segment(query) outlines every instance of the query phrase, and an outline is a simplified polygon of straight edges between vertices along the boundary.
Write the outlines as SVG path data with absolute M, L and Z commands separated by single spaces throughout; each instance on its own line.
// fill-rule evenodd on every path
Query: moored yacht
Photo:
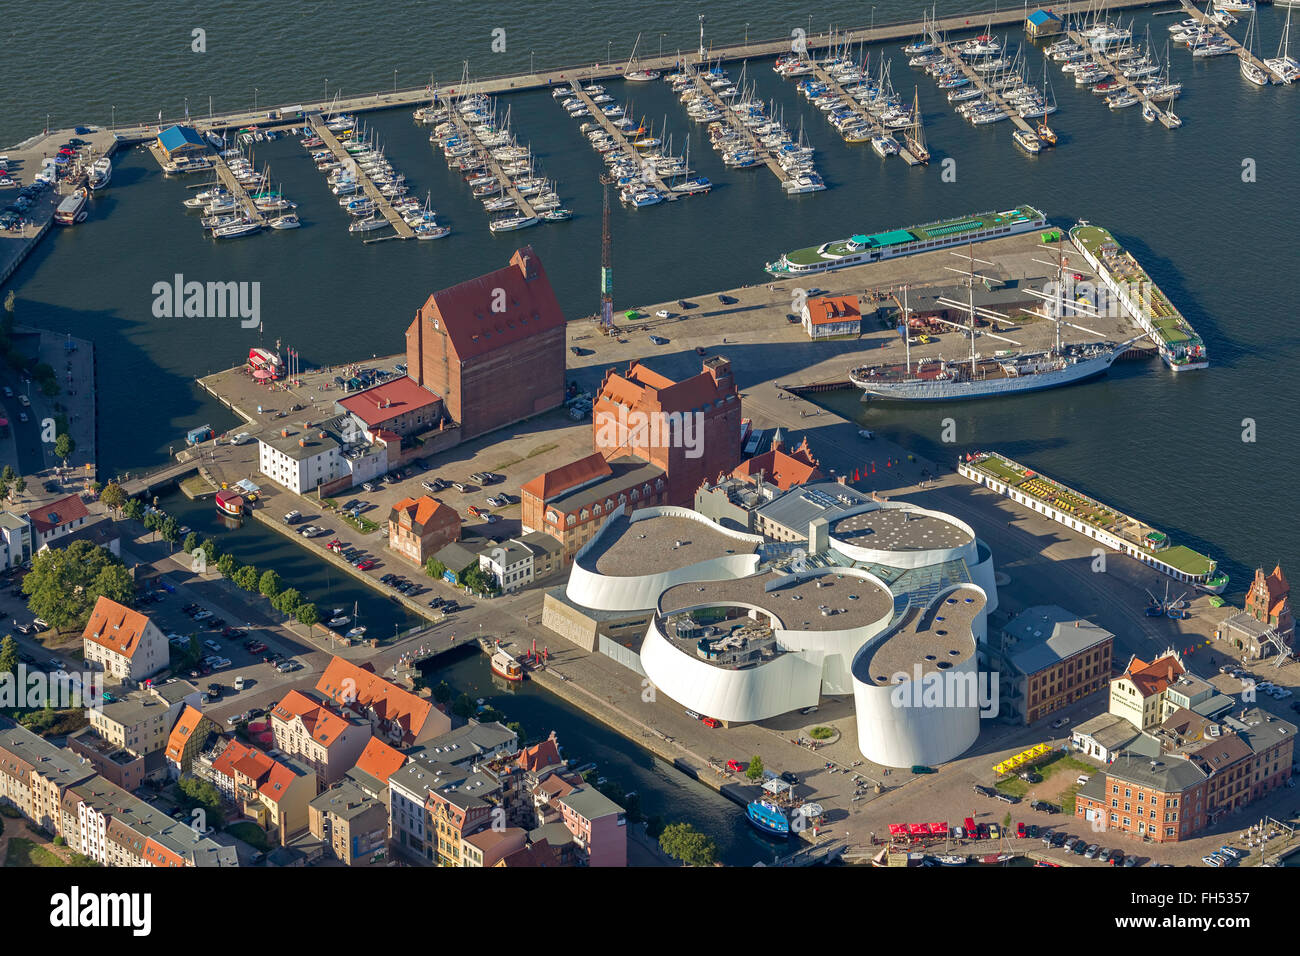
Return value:
M 106 187 L 110 183 L 112 172 L 112 165 L 110 159 L 106 156 L 95 161 L 90 169 L 88 179 L 88 186 L 93 191 Z

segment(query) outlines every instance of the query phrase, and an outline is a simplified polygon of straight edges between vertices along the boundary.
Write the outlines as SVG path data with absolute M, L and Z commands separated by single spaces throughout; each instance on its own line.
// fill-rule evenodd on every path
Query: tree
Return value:
M 100 495 L 100 501 L 116 516 L 127 502 L 127 496 L 121 487 L 115 482 L 110 481 L 104 487 Z
M 456 699 L 452 707 L 452 713 L 457 716 L 466 719 L 472 717 L 475 711 L 476 706 L 473 700 L 466 693 L 462 693 Z
M 463 574 L 463 584 L 472 591 L 479 593 L 492 593 L 498 591 L 499 587 L 495 576 L 478 565 L 473 565 Z
M 160 528 L 163 520 L 159 512 L 154 509 L 144 514 L 143 523 L 145 529 L 156 534 Z
M 180 535 L 180 525 L 176 518 L 169 515 L 162 519 L 159 524 L 159 532 L 164 541 L 173 546 L 179 541 Z
M 75 449 L 75 442 L 67 432 L 57 434 L 54 449 L 55 456 L 62 459 L 64 467 L 67 467 L 67 460 L 72 454 Z
M 10 494 L 10 488 L 7 482 L 0 478 L 0 497 L 8 498 Z
M 297 589 L 289 588 L 280 592 L 271 599 L 272 606 L 277 610 L 290 617 L 294 617 L 299 607 L 302 603 L 302 595 Z
M 258 589 L 261 594 L 269 599 L 273 599 L 280 593 L 281 587 L 281 582 L 280 577 L 276 571 L 272 570 L 267 570 L 260 577 L 258 585 Z
M 698 831 L 690 823 L 673 823 L 665 827 L 659 837 L 659 845 L 666 854 L 688 866 L 712 866 L 716 859 L 716 843 L 708 836 Z
M 444 679 L 433 689 L 432 694 L 435 701 L 440 704 L 446 704 L 452 699 L 452 690 L 449 684 Z
M 0 641 L 0 673 L 11 673 L 16 674 L 20 658 L 17 644 L 12 635 L 7 634 Z
M 762 778 L 764 773 L 764 766 L 761 757 L 755 755 L 752 759 L 746 771 L 746 777 L 752 781 L 756 781 Z
M 191 531 L 185 537 L 183 544 L 183 550 L 188 554 L 193 554 L 199 547 L 199 539 L 196 532 Z
M 524 727 L 521 722 L 516 721 L 512 721 L 505 724 L 508 730 L 514 732 L 521 746 L 526 738 Z
M 310 635 L 314 627 L 320 620 L 319 610 L 313 602 L 299 605 L 295 612 L 298 621 L 308 626 Z
M 76 541 L 64 548 L 39 551 L 32 559 L 32 570 L 23 581 L 22 587 L 32 611 L 58 629 L 83 628 L 98 597 L 103 596 L 122 604 L 129 604 L 134 596 L 135 588 L 131 573 L 121 561 L 109 552 L 88 541 Z
M 0 477 L 6 482 L 12 482 L 16 476 L 16 474 L 11 464 L 6 464 L 0 473 Z
M 102 493 L 103 487 L 103 483 L 96 480 L 90 480 L 88 487 L 93 495 L 98 496 Z
M 141 521 L 144 516 L 144 505 L 138 498 L 127 498 L 124 503 L 122 509 L 124 516 L 130 520 Z
M 446 571 L 446 565 L 431 556 L 426 562 L 425 567 L 426 574 L 431 577 L 437 579 L 441 579 Z
M 218 571 L 225 577 L 232 580 L 238 568 L 238 563 L 232 554 L 222 554 L 216 562 Z
M 23 476 L 19 475 L 15 480 L 13 486 L 14 492 L 20 496 L 26 491 L 27 483 Z
M 247 565 L 238 569 L 235 573 L 233 577 L 234 582 L 242 589 L 250 592 L 254 592 L 258 589 L 259 579 L 259 575 L 255 566 L 251 565 Z
M 208 538 L 203 540 L 200 546 L 205 554 L 208 564 L 211 565 L 216 564 L 218 555 L 216 543 L 212 539 Z

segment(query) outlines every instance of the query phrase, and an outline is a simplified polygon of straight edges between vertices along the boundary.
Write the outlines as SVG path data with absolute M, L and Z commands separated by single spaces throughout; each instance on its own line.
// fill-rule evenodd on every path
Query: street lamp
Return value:
M 115 127 L 115 104 L 111 108 L 112 112 L 111 113 L 111 127 Z
M 397 77 L 398 71 L 395 67 L 394 71 L 394 80 L 393 91 L 395 95 L 397 91 Z
M 665 33 L 661 33 L 660 36 L 659 55 L 662 60 L 663 54 L 663 41 L 667 35 Z
M 325 78 L 325 91 L 323 97 L 323 103 L 328 103 L 328 78 Z
M 611 61 L 612 57 L 612 40 L 607 42 L 607 65 Z
M 876 5 L 873 4 L 871 10 L 871 29 L 874 35 L 874 14 L 875 16 Z
M 745 33 L 744 44 L 747 48 L 748 44 L 748 29 L 750 24 L 747 21 L 745 24 Z
M 535 75 L 534 64 L 534 51 L 530 51 L 530 75 Z
M 259 88 L 255 86 L 255 97 L 254 112 L 256 113 L 258 109 L 258 100 Z

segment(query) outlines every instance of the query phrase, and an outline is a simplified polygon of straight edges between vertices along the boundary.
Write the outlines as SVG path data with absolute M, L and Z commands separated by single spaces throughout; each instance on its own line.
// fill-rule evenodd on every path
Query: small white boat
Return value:
M 327 622 L 327 626 L 332 627 L 340 627 L 345 626 L 350 623 L 351 618 L 345 614 L 341 614 L 334 617 Z
M 95 161 L 90 170 L 88 180 L 88 186 L 93 191 L 106 187 L 110 183 L 112 172 L 112 164 L 108 157 L 102 157 Z
M 519 215 L 513 215 L 500 218 L 489 222 L 489 228 L 492 233 L 512 231 L 537 225 L 540 220 L 534 217 Z
M 346 636 L 350 638 L 359 638 L 364 636 L 367 630 L 366 626 L 357 626 L 349 630 Z
M 237 238 L 249 235 L 260 231 L 261 227 L 257 222 L 244 220 L 215 228 L 212 232 L 214 238 L 219 239 Z
M 293 213 L 270 220 L 269 224 L 270 228 L 278 230 L 297 229 L 301 224 L 299 218 Z

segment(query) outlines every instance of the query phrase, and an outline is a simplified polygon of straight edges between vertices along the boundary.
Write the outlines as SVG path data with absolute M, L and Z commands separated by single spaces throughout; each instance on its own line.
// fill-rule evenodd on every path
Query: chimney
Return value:
M 807 550 L 809 555 L 816 555 L 828 550 L 828 523 L 825 518 L 815 518 L 809 525 Z

